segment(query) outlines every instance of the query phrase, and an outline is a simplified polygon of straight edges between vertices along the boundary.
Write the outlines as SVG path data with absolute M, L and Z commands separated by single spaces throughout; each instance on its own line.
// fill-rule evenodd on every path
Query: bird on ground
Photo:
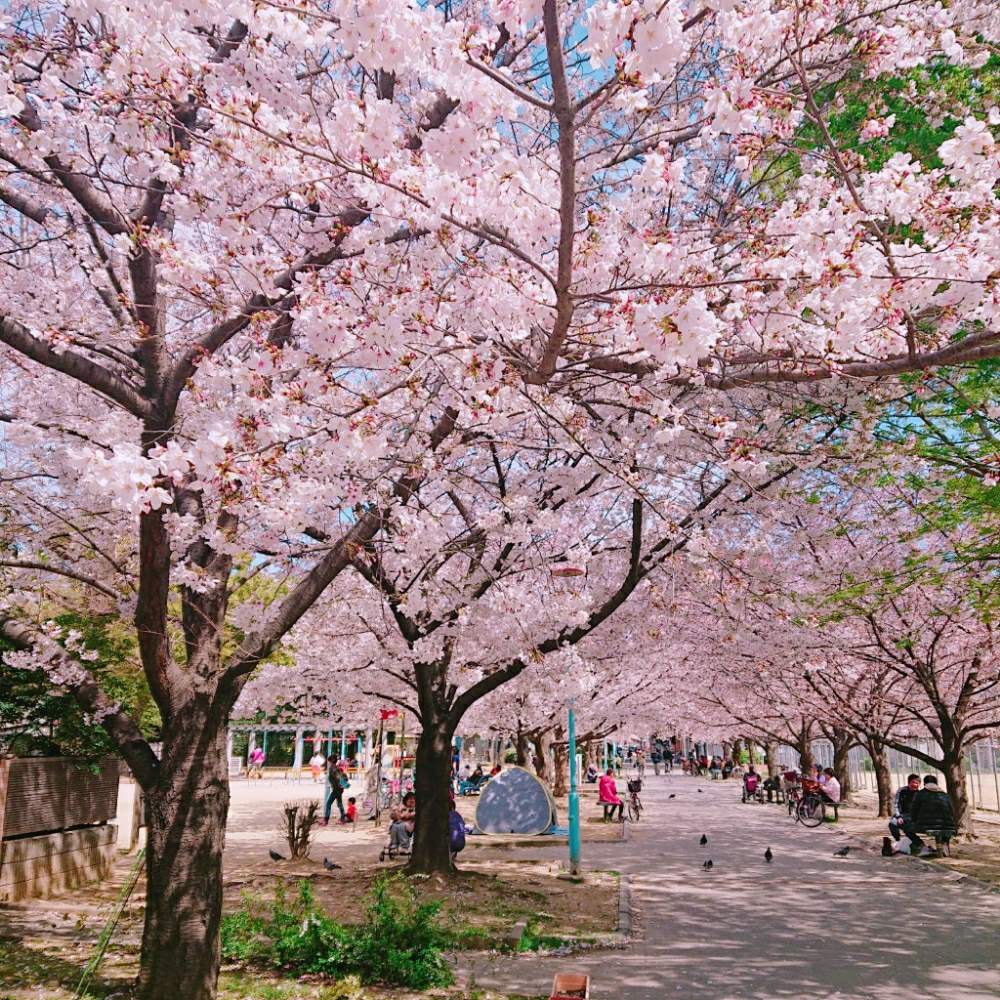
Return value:
M 700 788 L 697 789 L 697 790 L 699 794 L 702 794 L 703 792 L 704 791 Z
M 769 846 L 764 853 L 764 858 L 766 862 L 770 863 L 773 858 L 773 854 Z
M 834 852 L 834 857 L 847 857 L 850 850 L 850 846 L 846 846 Z
M 327 857 L 323 857 L 323 866 L 327 871 L 331 871 L 341 869 L 340 865 L 330 861 Z
M 272 861 L 282 861 L 286 860 L 283 855 L 273 850 L 269 850 L 269 855 Z
M 703 834 L 701 837 L 699 842 L 701 846 L 703 846 L 707 845 L 708 841 L 708 840 L 707 836 Z
M 676 798 L 675 797 L 675 793 L 671 793 L 668 797 L 670 799 Z
M 703 863 L 703 869 L 707 871 L 711 870 L 713 867 L 713 862 L 710 858 Z

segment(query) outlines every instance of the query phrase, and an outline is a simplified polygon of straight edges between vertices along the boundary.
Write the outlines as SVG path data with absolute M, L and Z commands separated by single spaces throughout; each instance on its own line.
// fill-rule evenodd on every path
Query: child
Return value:
M 350 797 L 348 800 L 348 805 L 346 810 L 344 819 L 340 822 L 353 824 L 356 820 L 357 810 L 355 797 Z

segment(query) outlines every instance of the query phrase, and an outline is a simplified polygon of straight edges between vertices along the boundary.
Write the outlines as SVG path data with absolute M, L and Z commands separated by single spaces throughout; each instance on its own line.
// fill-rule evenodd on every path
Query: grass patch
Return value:
M 329 917 L 317 903 L 309 881 L 300 881 L 297 894 L 290 900 L 281 886 L 270 905 L 248 896 L 240 909 L 224 918 L 222 930 L 222 955 L 229 961 L 255 964 L 296 973 L 316 974 L 340 980 L 355 975 L 360 985 L 379 983 L 416 989 L 449 986 L 454 976 L 443 955 L 450 938 L 438 919 L 440 904 L 435 901 L 419 903 L 407 881 L 386 876 L 376 880 L 368 897 L 364 922 L 356 925 L 341 924 Z

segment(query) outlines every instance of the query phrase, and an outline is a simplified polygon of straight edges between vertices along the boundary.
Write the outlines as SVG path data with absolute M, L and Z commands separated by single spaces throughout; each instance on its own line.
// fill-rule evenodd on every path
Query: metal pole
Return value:
M 568 713 L 568 745 L 570 780 L 569 803 L 569 841 L 570 873 L 575 876 L 579 874 L 581 841 L 580 830 L 579 802 L 576 745 L 575 713 L 571 704 Z
M 374 792 L 375 798 L 374 820 L 376 825 L 380 825 L 381 815 L 381 786 L 383 763 L 383 759 L 384 719 L 380 719 L 377 736 L 375 788 Z
M 989 739 L 991 769 L 993 774 L 996 794 L 996 809 L 1000 812 L 1000 778 L 998 778 L 997 761 L 997 755 L 992 735 Z

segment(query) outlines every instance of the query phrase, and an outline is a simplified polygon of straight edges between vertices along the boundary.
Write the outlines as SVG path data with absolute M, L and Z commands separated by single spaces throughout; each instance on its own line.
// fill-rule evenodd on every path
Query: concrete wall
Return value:
M 80 829 L 4 840 L 0 846 L 0 901 L 15 901 L 31 897 L 48 896 L 104 879 L 110 875 L 116 849 L 117 827 L 111 824 Z

